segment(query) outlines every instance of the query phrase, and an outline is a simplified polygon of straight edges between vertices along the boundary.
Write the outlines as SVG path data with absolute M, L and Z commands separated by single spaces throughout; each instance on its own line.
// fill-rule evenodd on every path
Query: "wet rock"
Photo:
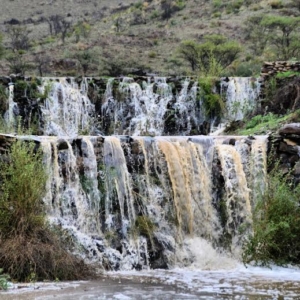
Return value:
M 284 152 L 292 154 L 298 154 L 299 150 L 298 151 L 298 146 L 293 146 L 289 145 L 284 142 L 280 142 L 278 150 L 281 152 Z
M 296 176 L 300 176 L 300 161 L 298 161 L 295 165 L 293 170 L 293 174 Z
M 291 135 L 300 135 L 300 123 L 290 123 L 285 125 L 279 130 L 279 134 L 282 136 Z
M 66 140 L 60 139 L 57 141 L 57 149 L 60 150 L 67 150 L 68 148 L 68 144 Z
M 222 144 L 226 145 L 230 145 L 234 146 L 236 142 L 236 139 L 232 138 L 230 138 L 225 140 L 224 140 Z

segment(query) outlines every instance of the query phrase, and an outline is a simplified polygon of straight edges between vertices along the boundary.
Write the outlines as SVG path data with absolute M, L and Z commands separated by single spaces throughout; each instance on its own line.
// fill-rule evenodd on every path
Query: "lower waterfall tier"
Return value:
M 217 249 L 230 252 L 238 256 L 242 238 L 251 231 L 252 214 L 251 209 L 256 199 L 263 190 L 266 171 L 266 137 L 256 137 L 252 139 L 243 137 L 207 137 L 203 136 L 183 137 L 141 137 L 119 136 L 102 137 L 80 136 L 74 139 L 41 136 L 29 138 L 40 142 L 44 153 L 44 159 L 49 175 L 47 186 L 47 193 L 44 200 L 48 217 L 52 222 L 61 226 L 63 230 L 74 242 L 74 252 L 106 269 L 114 270 L 138 268 L 166 268 L 176 265 L 189 265 L 195 260 L 189 241 L 197 239 Z

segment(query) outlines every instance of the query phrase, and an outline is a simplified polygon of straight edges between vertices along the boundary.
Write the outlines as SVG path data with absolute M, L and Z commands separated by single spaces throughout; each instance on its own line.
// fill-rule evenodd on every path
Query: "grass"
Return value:
M 287 78 L 296 76 L 300 76 L 300 72 L 292 71 L 287 71 L 285 72 L 281 72 L 276 74 L 276 78 L 283 79 L 283 78 Z
M 278 129 L 284 124 L 297 118 L 298 111 L 291 113 L 284 116 L 277 116 L 271 113 L 268 114 L 263 116 L 262 115 L 258 115 L 254 117 L 247 121 L 243 127 L 244 128 L 238 129 L 235 133 L 235 134 L 240 135 L 254 135 L 265 134 L 269 131 L 273 131 Z

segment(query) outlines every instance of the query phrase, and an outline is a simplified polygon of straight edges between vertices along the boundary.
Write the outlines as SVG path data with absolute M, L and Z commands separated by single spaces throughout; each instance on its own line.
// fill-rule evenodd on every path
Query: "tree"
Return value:
M 198 69 L 203 75 L 207 75 L 213 72 L 214 74 L 217 70 L 221 71 L 225 69 L 236 59 L 238 55 L 241 51 L 241 47 L 237 42 L 233 41 L 229 41 L 224 37 L 220 35 L 213 35 L 209 36 L 204 36 L 204 43 L 198 44 L 192 41 L 186 41 L 181 44 L 179 48 L 179 52 L 185 60 L 187 60 L 191 66 L 192 70 L 194 71 Z
M 23 75 L 25 75 L 25 72 L 32 68 L 32 65 L 27 61 L 23 52 L 22 51 L 18 51 L 20 52 L 11 53 L 6 57 L 9 67 L 11 73 Z
M 71 30 L 71 28 L 72 22 L 59 15 L 54 15 L 47 19 L 47 21 L 49 26 L 49 30 L 51 35 L 59 35 L 60 33 L 62 42 L 64 44 L 66 36 Z
M 266 47 L 268 43 L 269 39 L 268 33 L 268 29 L 263 25 L 261 23 L 264 17 L 264 15 L 255 15 L 250 17 L 246 20 L 244 29 L 243 30 L 245 34 L 245 40 L 250 40 L 251 42 L 249 46 L 249 47 L 256 56 L 261 56 Z
M 250 46 L 255 55 L 261 55 L 268 46 L 273 49 L 278 59 L 287 60 L 293 58 L 298 58 L 300 54 L 299 30 L 300 26 L 300 17 L 293 17 L 269 15 L 265 16 L 260 15 L 256 16 L 253 16 L 248 19 L 246 23 L 246 28 L 244 32 L 246 33 L 246 38 L 251 42 L 252 46 Z
M 76 43 L 78 43 L 81 37 L 86 38 L 88 37 L 91 31 L 91 25 L 86 22 L 81 21 L 77 23 L 74 28 L 75 40 Z
M 25 27 L 23 26 L 15 25 L 13 26 L 9 26 L 7 29 L 7 33 L 10 40 L 10 47 L 11 47 L 13 51 L 17 51 L 22 50 L 27 51 L 30 47 L 30 42 L 29 35 L 30 31 Z
M 97 62 L 96 58 L 97 54 L 92 52 L 90 49 L 86 49 L 86 50 L 77 51 L 74 56 L 78 61 L 81 67 L 83 75 L 84 76 L 86 75 L 88 70 L 90 69 L 93 64 Z
M 182 42 L 179 48 L 179 51 L 182 56 L 190 65 L 192 69 L 192 71 L 196 71 L 196 70 L 198 67 L 198 62 L 199 64 L 198 57 L 198 45 L 196 42 L 189 40 Z
M 272 44 L 277 49 L 277 53 L 280 59 L 287 60 L 294 57 L 298 56 L 300 52 L 299 34 L 296 33 L 300 27 L 300 17 L 272 16 L 266 16 L 261 20 L 261 25 L 267 27 L 270 33 L 269 38 L 271 46 Z
M 174 13 L 184 8 L 185 6 L 185 0 L 175 0 L 177 1 L 171 0 L 161 0 L 162 18 L 163 19 L 170 19 L 173 14 Z
M 51 60 L 49 56 L 46 53 L 45 55 L 45 51 L 42 51 L 38 53 L 35 53 L 35 59 L 34 57 L 36 67 L 38 71 L 40 77 L 43 77 L 44 73 L 48 71 L 48 66 Z

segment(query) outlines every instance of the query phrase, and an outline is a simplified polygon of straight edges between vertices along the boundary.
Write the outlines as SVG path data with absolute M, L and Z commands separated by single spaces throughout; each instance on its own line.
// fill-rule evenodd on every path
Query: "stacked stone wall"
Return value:
M 289 71 L 300 72 L 300 62 L 277 61 L 276 61 L 274 62 L 264 62 L 264 63 L 261 69 L 261 74 L 260 74 L 263 79 L 266 79 L 277 74 L 278 73 L 285 72 Z

